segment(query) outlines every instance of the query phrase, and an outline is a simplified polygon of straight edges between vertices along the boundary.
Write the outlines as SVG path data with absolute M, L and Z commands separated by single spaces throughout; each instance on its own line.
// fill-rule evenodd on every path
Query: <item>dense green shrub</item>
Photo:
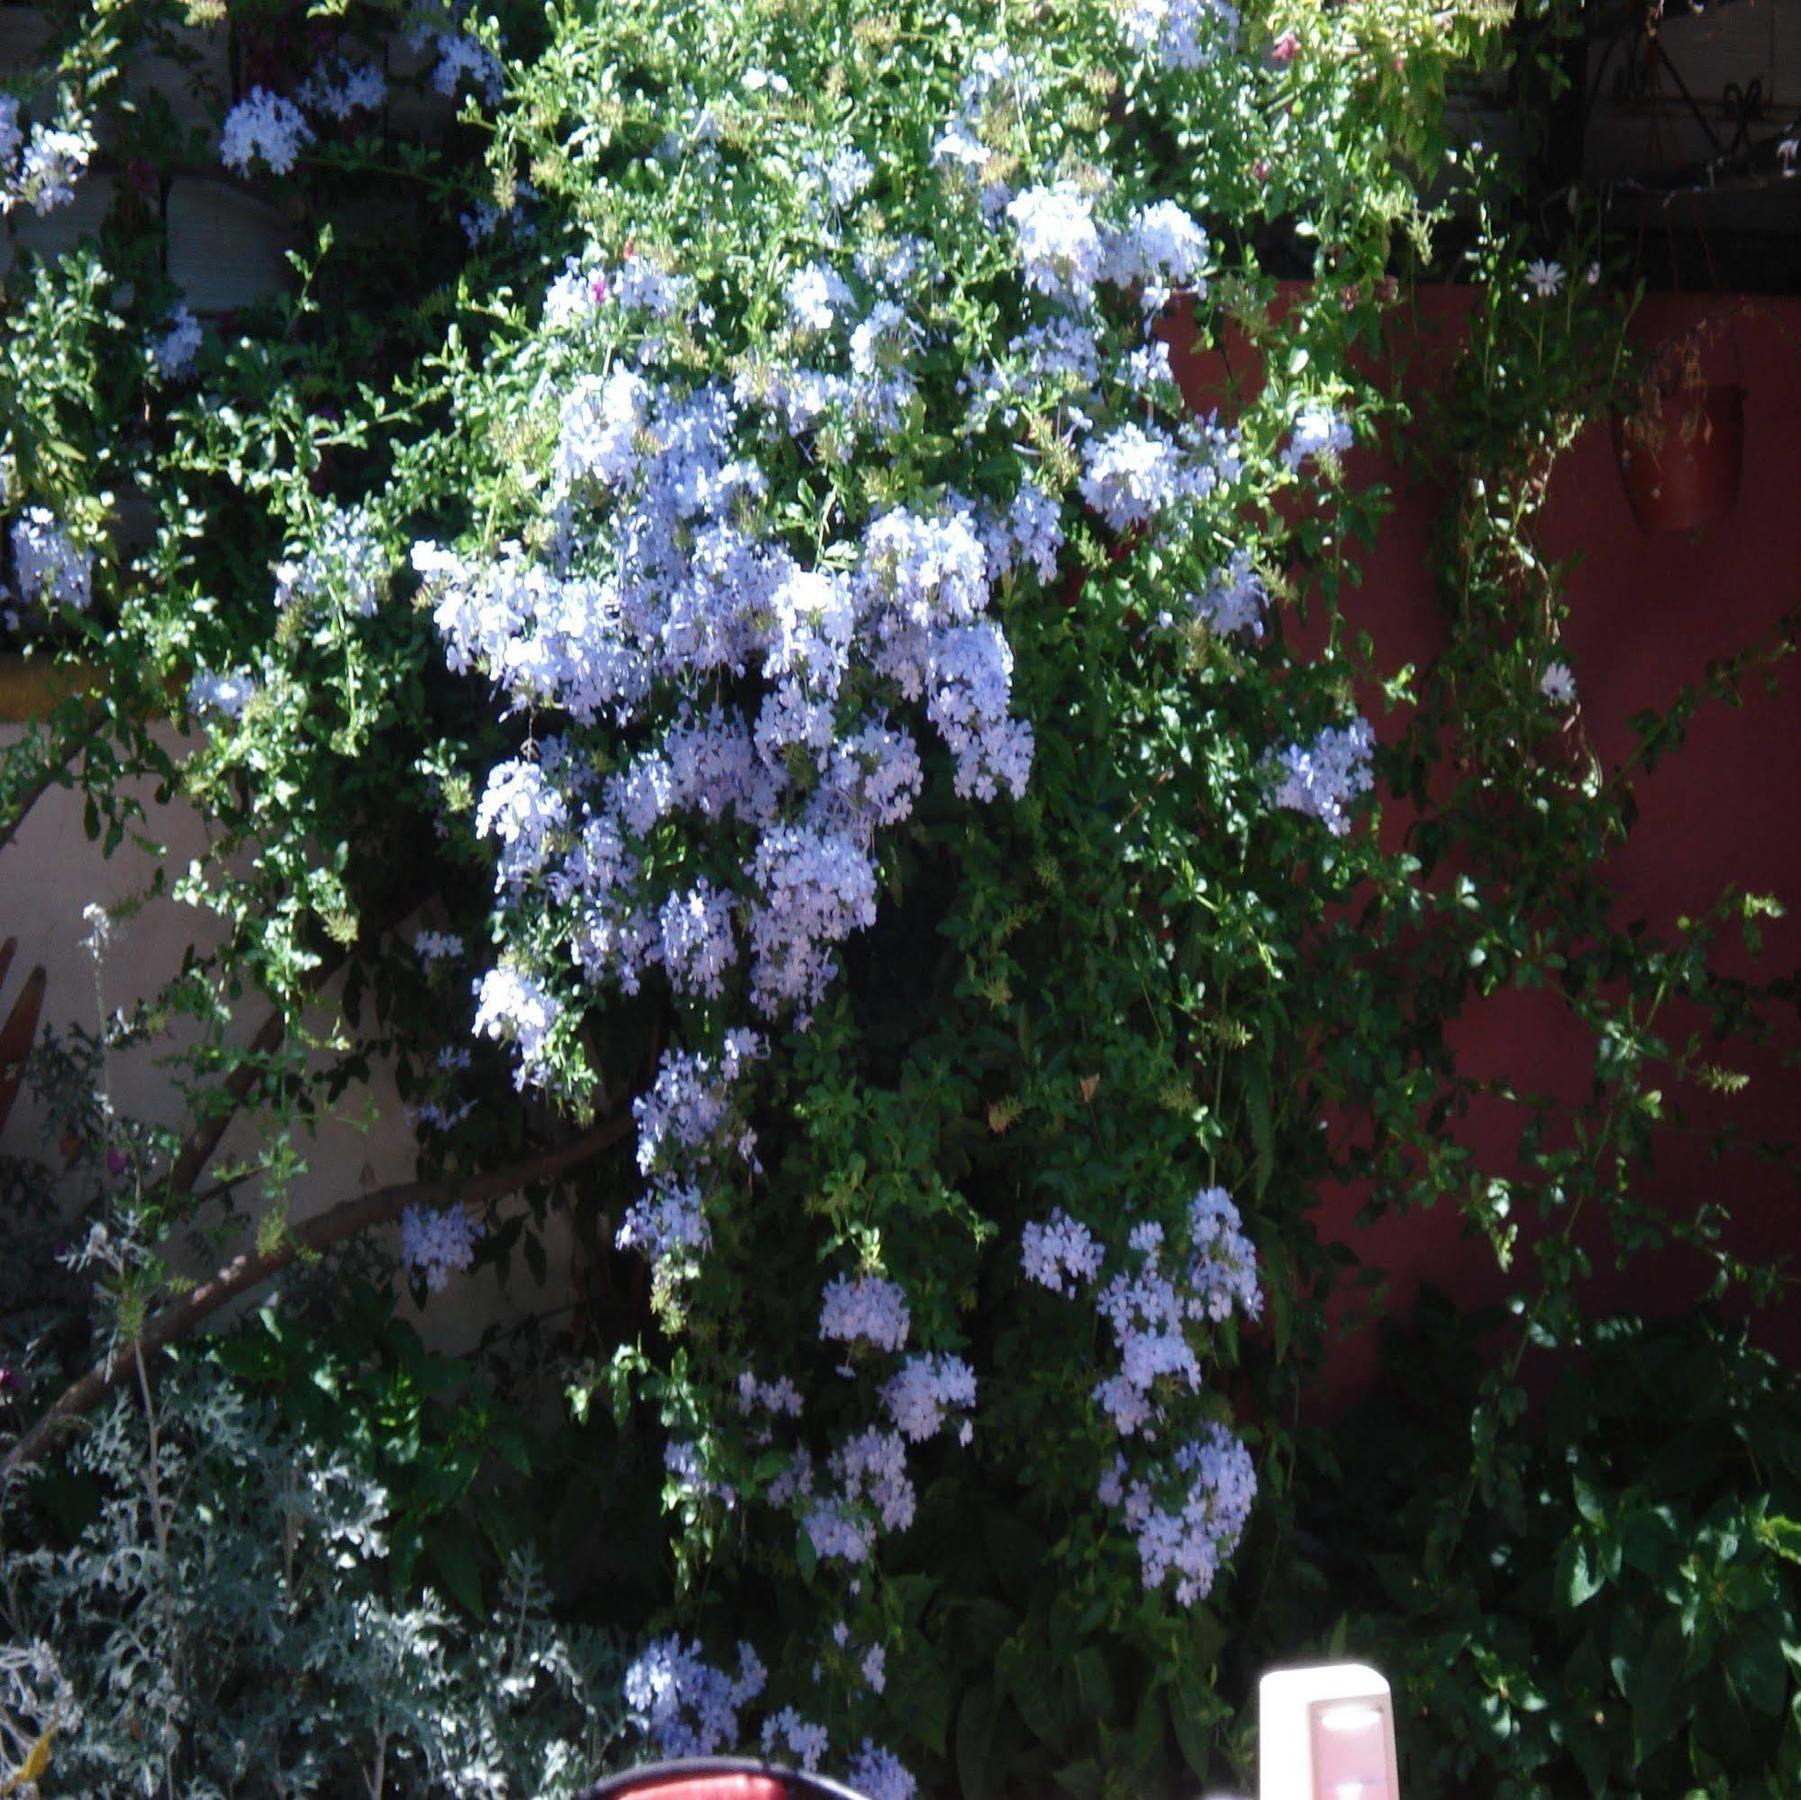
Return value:
M 1411 1786 L 1432 1794 L 1467 1786 L 1503 1797 L 1551 1793 L 1776 1795 L 1792 1791 L 1801 1767 L 1801 1722 L 1793 1711 L 1801 1552 L 1801 1416 L 1790 1371 L 1707 1313 L 1666 1325 L 1626 1317 L 1591 1321 L 1592 1354 L 1563 1377 L 1530 1427 L 1527 1452 L 1505 1492 L 1482 1497 L 1464 1475 L 1469 1420 L 1479 1403 L 1480 1355 L 1468 1324 L 1429 1296 L 1412 1333 L 1391 1333 L 1407 1378 L 1388 1385 L 1378 1406 L 1346 1416 L 1309 1487 L 1320 1496 L 1316 1571 L 1358 1642 L 1370 1648 L 1407 1698 L 1408 1716 L 1398 1723 Z

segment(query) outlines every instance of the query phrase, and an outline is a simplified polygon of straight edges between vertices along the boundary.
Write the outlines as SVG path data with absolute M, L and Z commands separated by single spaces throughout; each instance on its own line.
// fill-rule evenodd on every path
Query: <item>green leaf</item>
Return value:
M 1742 1625 L 1727 1640 L 1724 1662 L 1729 1685 L 1750 1711 L 1772 1719 L 1781 1712 L 1788 1693 L 1787 1669 L 1783 1654 L 1781 1633 L 1768 1616 Z
M 414 1571 L 423 1547 L 422 1536 L 415 1520 L 399 1520 L 390 1531 L 388 1562 L 390 1579 L 396 1594 L 403 1594 L 411 1585 Z
M 996 1660 L 996 1678 L 1032 1735 L 1054 1749 L 1062 1746 L 1066 1736 L 1066 1721 L 1054 1699 L 1055 1682 L 1046 1678 L 1046 1672 L 1036 1658 L 1032 1657 L 1016 1638 L 1003 1645 Z
M 1631 1706 L 1634 1755 L 1641 1762 L 1660 1748 L 1687 1720 L 1691 1708 L 1676 1705 L 1674 1698 L 1682 1678 L 1686 1652 L 1679 1625 L 1667 1616 L 1659 1621 L 1647 1640 L 1612 1660 L 1613 1678 Z
M 426 1562 L 441 1578 L 457 1602 L 473 1615 L 480 1617 L 485 1613 L 481 1574 L 479 1541 L 473 1528 L 460 1517 L 447 1517 L 435 1523 L 425 1536 Z
M 955 1747 L 959 1788 L 966 1800 L 985 1800 L 988 1792 L 988 1767 L 999 1700 L 992 1685 L 982 1684 L 968 1689 L 958 1710 Z
M 1092 1759 L 1085 1759 L 1067 1765 L 1054 1773 L 1054 1779 L 1059 1787 L 1079 1800 L 1098 1800 L 1103 1791 L 1103 1779 L 1100 1765 Z
M 1681 1552 L 1681 1540 L 1674 1513 L 1667 1507 L 1634 1506 L 1619 1523 L 1619 1542 L 1624 1562 L 1633 1569 L 1661 1581 L 1671 1573 Z
M 1090 1723 L 1113 1718 L 1116 1704 L 1114 1687 L 1105 1657 L 1098 1647 L 1090 1645 L 1079 1652 L 1069 1665 L 1076 1705 L 1076 1716 Z
M 1130 1760 L 1141 1781 L 1152 1779 L 1164 1761 L 1165 1730 L 1167 1714 L 1163 1695 L 1154 1688 L 1142 1693 L 1132 1729 L 1130 1743 Z
M 1211 1686 L 1191 1677 L 1185 1677 L 1168 1687 L 1166 1695 L 1170 1723 L 1184 1759 L 1195 1776 L 1204 1780 L 1208 1777 L 1216 1759 L 1216 1729 L 1222 1720 L 1230 1716 L 1230 1710 Z
M 615 1352 L 604 1377 L 616 1423 L 623 1429 L 629 1417 L 633 1396 L 634 1378 L 648 1370 L 649 1362 L 640 1346 L 622 1344 Z
M 1801 1563 L 1801 1522 L 1781 1515 L 1767 1516 L 1759 1521 L 1756 1530 L 1758 1541 L 1784 1559 L 1794 1563 Z
M 1566 1740 L 1568 1748 L 1593 1794 L 1599 1796 L 1607 1793 L 1609 1766 L 1609 1741 L 1604 1732 L 1586 1717 L 1576 1717 L 1566 1725 Z
M 1581 1607 L 1600 1590 L 1602 1583 L 1596 1568 L 1594 1555 L 1588 1543 L 1577 1535 L 1566 1540 L 1558 1557 L 1554 1578 L 1556 1594 L 1561 1605 L 1573 1610 Z
M 1264 1054 L 1248 1051 L 1244 1058 L 1244 1093 L 1247 1117 L 1254 1150 L 1253 1189 L 1256 1199 L 1262 1199 L 1272 1178 L 1276 1164 L 1268 1063 Z

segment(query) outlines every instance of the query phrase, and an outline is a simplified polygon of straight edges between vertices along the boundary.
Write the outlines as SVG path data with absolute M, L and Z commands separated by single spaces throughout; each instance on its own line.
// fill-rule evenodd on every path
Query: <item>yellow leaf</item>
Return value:
M 26 1784 L 38 1781 L 48 1769 L 54 1727 L 47 1727 L 35 1742 L 19 1769 L 0 1788 L 0 1796 L 10 1795 Z

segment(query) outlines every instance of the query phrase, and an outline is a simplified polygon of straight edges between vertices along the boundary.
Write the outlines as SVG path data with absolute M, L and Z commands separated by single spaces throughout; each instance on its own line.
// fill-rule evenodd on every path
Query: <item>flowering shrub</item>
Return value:
M 1379 411 L 1352 352 L 1375 333 L 1405 226 L 1423 237 L 1442 81 L 1496 9 L 1078 1 L 989 16 L 826 0 L 800 7 L 406 9 L 396 56 L 381 8 L 242 9 L 298 58 L 259 53 L 204 154 L 297 221 L 296 286 L 230 321 L 198 321 L 160 273 L 151 220 L 127 195 L 101 244 L 15 273 L 3 421 L 13 642 L 101 662 L 106 677 L 8 758 L 3 793 L 76 784 L 110 845 L 134 827 L 129 773 L 164 781 L 216 822 L 208 853 L 152 890 L 212 911 L 222 938 L 134 1017 L 104 1022 L 102 1065 L 182 1019 L 197 1100 L 186 1131 L 83 1114 L 60 1311 L 27 1342 L 33 1416 L 95 1372 L 93 1404 L 190 1325 L 186 1233 L 253 1223 L 251 1271 L 299 1270 L 315 1323 L 370 1229 L 422 1297 L 573 1243 L 572 1306 L 482 1354 L 526 1409 L 550 1376 L 574 1415 L 534 1441 L 468 1448 L 466 1414 L 432 1425 L 464 1534 L 432 1516 L 404 1570 L 475 1610 L 510 1538 L 550 1539 L 573 1607 L 625 1633 L 633 1752 L 764 1748 L 896 1800 L 924 1786 L 1146 1791 L 1243 1768 L 1220 1667 L 1284 1543 L 1297 1395 L 1317 1356 L 1329 1262 L 1306 1215 L 1336 1158 L 1320 1127 L 1329 1105 L 1367 1107 L 1407 1180 L 1431 1180 L 1431 1025 L 1395 997 L 1389 952 L 1456 913 L 1373 837 L 1374 731 L 1351 703 L 1360 654 L 1335 619 L 1344 545 L 1369 519 L 1344 466 Z M 387 1060 L 415 1127 L 421 1179 L 294 1224 L 285 1209 L 311 1121 Z M 68 47 L 67 122 L 100 104 L 110 57 L 157 42 L 174 15 L 147 0 Z M 1192 326 L 1204 346 L 1238 331 L 1260 351 L 1261 380 L 1186 399 L 1169 344 Z M 232 1107 L 258 1120 L 258 1167 L 200 1186 Z M 1549 642 L 1531 645 L 1534 704 L 1562 703 Z M 1328 616 L 1318 658 L 1291 648 L 1302 599 Z M 409 138 L 389 123 L 402 83 L 436 124 Z M 71 1693 L 108 1665 L 71 1642 Z M 272 1008 L 253 1035 L 233 1006 L 252 991 Z M 1277 271 L 1314 278 L 1276 307 Z
M 518 1084 L 587 1105 L 609 1082 L 594 1021 L 649 1004 L 668 1032 L 635 1115 L 642 1194 L 625 1209 L 616 1241 L 650 1260 L 659 1329 L 595 1368 L 617 1407 L 651 1404 L 674 1436 L 664 1491 L 687 1584 L 793 1565 L 844 1640 L 763 1639 L 768 1684 L 735 1678 L 672 1638 L 634 1672 L 645 1729 L 665 1751 L 729 1748 L 753 1706 L 799 1754 L 946 1750 L 953 1688 L 910 1584 L 933 1580 L 933 1494 L 1045 1535 L 1034 1600 L 1107 1614 L 1143 1594 L 1144 1647 L 1207 1599 L 1246 1526 L 1257 1481 L 1219 1392 L 1240 1321 L 1261 1313 L 1256 1252 L 1220 1167 L 1255 1194 L 1254 1149 L 1182 1082 L 1215 1011 L 1213 976 L 1256 954 L 1257 924 L 1215 926 L 1230 947 L 1190 968 L 1158 944 L 1215 904 L 1191 845 L 1221 827 L 1244 895 L 1299 851 L 1345 882 L 1328 847 L 1369 785 L 1367 726 L 1338 726 L 1337 673 L 1234 652 L 1229 637 L 1260 635 L 1276 497 L 1316 506 L 1352 439 L 1334 380 L 1276 381 L 1228 422 L 1186 409 L 1154 321 L 1176 299 L 1208 316 L 1223 283 L 1255 306 L 1255 274 L 1214 246 L 1196 196 L 1253 192 L 1249 154 L 1270 129 L 1259 35 L 1224 8 L 1190 7 L 1162 22 L 1070 8 L 1001 37 L 942 17 L 916 39 L 856 9 L 721 35 L 712 20 L 562 19 L 555 53 L 523 75 L 499 145 L 583 231 L 544 294 L 495 325 L 480 366 L 455 386 L 474 530 L 410 549 L 452 672 L 482 676 L 516 734 L 501 760 L 469 771 L 475 835 L 493 846 L 496 962 L 477 973 L 476 1030 L 511 1046 Z M 1085 1236 L 1056 1266 L 1092 1296 L 1087 1330 L 1056 1324 L 1019 1275 L 1046 1266 L 1045 1230 Z M 1206 775 L 1152 765 L 1144 792 L 1116 757 L 1161 712 L 1173 743 L 1208 743 Z M 1097 825 L 1159 893 L 1092 894 Z M 1013 1704 L 1039 1679 L 1028 1632 L 996 1644 Z M 1100 1134 L 1090 1171 L 1048 1145 L 1086 1112 Z M 1012 986 L 1065 968 L 1071 1007 Z M 922 961 L 914 994 L 892 992 L 895 959 Z M 1095 945 L 1125 917 L 1141 948 Z M 1137 1153 L 1107 1149 L 1130 1118 Z M 1243 143 L 1201 120 L 1250 123 Z

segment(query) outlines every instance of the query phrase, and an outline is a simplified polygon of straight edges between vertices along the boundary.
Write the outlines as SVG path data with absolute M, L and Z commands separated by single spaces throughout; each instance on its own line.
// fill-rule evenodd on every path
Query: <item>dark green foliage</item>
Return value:
M 1410 1332 L 1390 1332 L 1390 1361 L 1377 1395 L 1341 1420 L 1302 1463 L 1318 1543 L 1290 1574 L 1312 1573 L 1320 1589 L 1302 1608 L 1341 1607 L 1338 1632 L 1396 1680 L 1406 1792 L 1634 1797 L 1786 1795 L 1801 1782 L 1801 1402 L 1791 1372 L 1711 1310 L 1665 1324 L 1624 1317 L 1588 1321 L 1589 1353 L 1570 1359 L 1515 1431 L 1516 1456 L 1504 1485 L 1484 1491 L 1460 1475 L 1480 1401 L 1484 1336 L 1440 1299 L 1426 1296 Z

